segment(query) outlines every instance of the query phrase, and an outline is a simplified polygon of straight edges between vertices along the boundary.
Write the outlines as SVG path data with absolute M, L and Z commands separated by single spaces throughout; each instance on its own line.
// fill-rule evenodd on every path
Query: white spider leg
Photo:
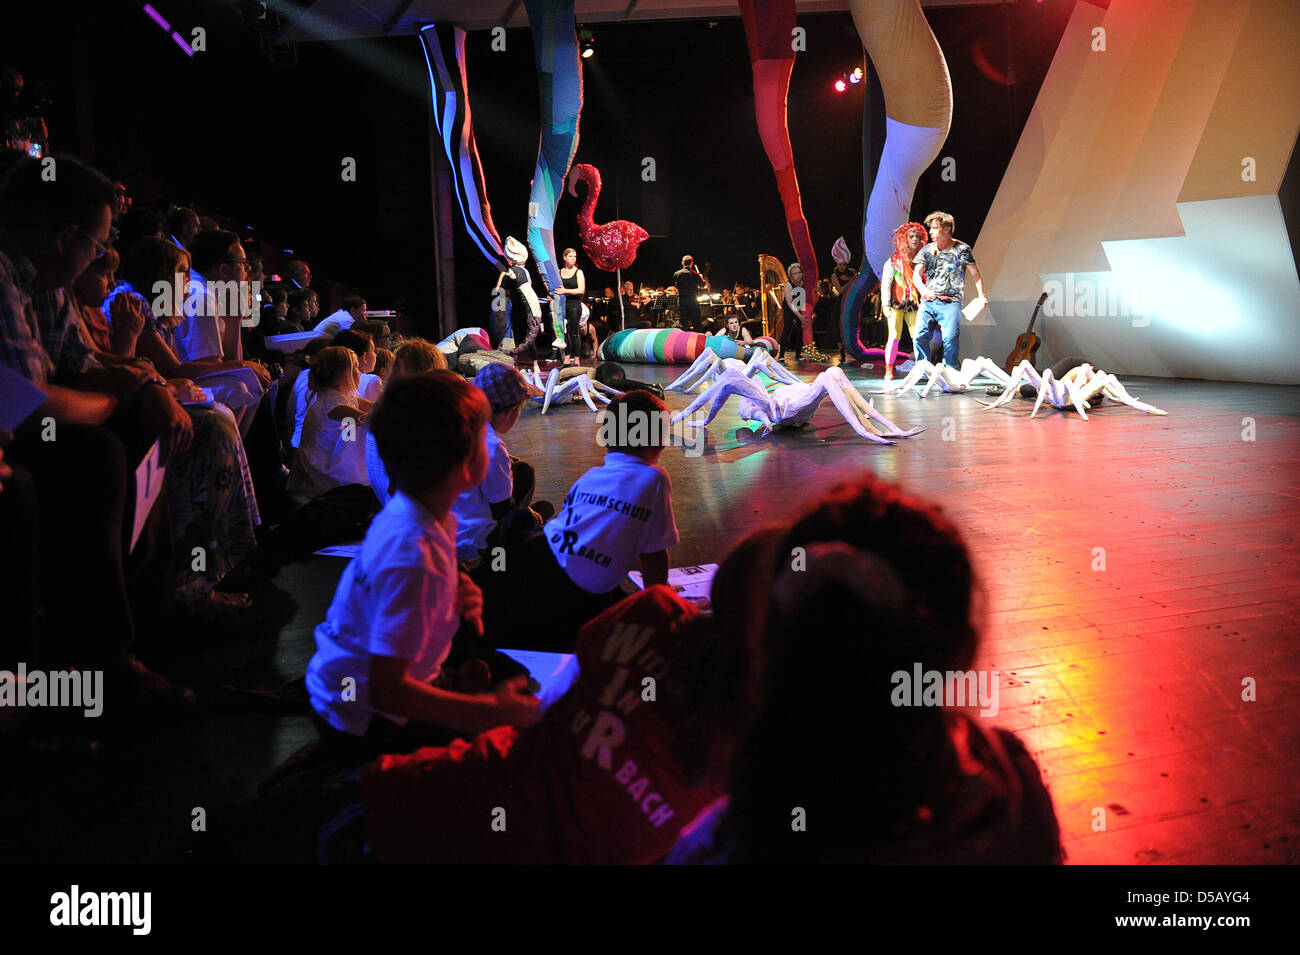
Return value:
M 909 437 L 922 432 L 926 428 L 916 428 L 904 431 L 874 408 L 874 402 L 866 399 L 854 386 L 840 368 L 834 367 L 826 370 L 818 377 L 835 384 L 843 389 L 846 396 L 857 412 L 884 425 L 887 433 L 895 437 Z
M 926 373 L 931 371 L 936 367 L 924 358 L 921 362 L 916 362 L 906 377 L 887 385 L 876 393 L 883 395 L 894 395 L 903 393 L 919 382 Z
M 677 423 L 688 418 L 697 410 L 709 401 L 713 402 L 705 420 L 701 422 L 691 421 L 693 427 L 705 427 L 715 418 L 727 401 L 734 395 L 751 399 L 760 410 L 768 410 L 767 419 L 764 423 L 771 427 L 771 421 L 769 397 L 764 389 L 755 382 L 736 372 L 729 372 L 718 379 L 712 386 L 699 396 L 686 408 L 671 419 L 671 423 Z
M 706 349 L 697 358 L 688 369 L 670 384 L 666 386 L 664 390 L 687 392 L 692 390 L 714 371 L 719 360 L 715 353 L 710 350 Z
M 864 439 L 879 444 L 891 445 L 896 443 L 882 436 L 869 419 L 865 420 L 852 401 L 845 393 L 843 384 L 832 379 L 826 379 L 825 372 L 813 381 L 814 387 L 829 397 L 845 421 Z
M 1055 390 L 1056 383 L 1050 368 L 1042 374 L 1039 385 L 1037 399 L 1033 410 L 1030 416 L 1032 419 L 1037 414 L 1043 402 L 1051 391 L 1053 395 L 1053 405 L 1059 407 L 1056 403 L 1054 388 Z
M 747 377 L 751 377 L 760 371 L 768 377 L 783 384 L 791 385 L 803 383 L 784 366 L 774 360 L 764 349 L 756 348 L 747 363 L 745 372 Z
M 1080 415 L 1082 420 L 1087 420 L 1087 415 L 1086 408 L 1088 401 L 1079 385 L 1067 375 L 1063 380 L 1064 387 L 1071 403 L 1072 403 Z
M 1147 403 L 1138 400 L 1129 393 L 1114 374 L 1099 374 L 1099 379 L 1103 384 L 1103 391 L 1112 399 L 1134 408 L 1150 414 L 1165 416 L 1167 412 Z
M 603 383 L 598 380 L 592 379 L 591 384 L 597 391 L 597 396 L 607 403 L 611 401 L 611 396 L 616 397 L 622 396 L 625 393 Z
M 1018 393 L 1018 389 L 1026 377 L 1037 390 L 1041 390 L 1041 378 L 1028 360 L 1022 360 L 1013 370 L 1005 389 L 1001 395 L 991 403 L 981 402 L 987 410 L 999 407 L 1010 402 Z
M 935 366 L 925 387 L 920 393 L 919 397 L 927 397 L 937 382 L 944 393 L 951 393 L 955 390 L 964 390 L 964 385 L 953 386 L 957 383 L 952 380 L 953 372 L 948 366 L 941 364 Z
M 543 403 L 542 414 L 546 413 L 555 397 L 556 387 L 559 380 L 559 368 L 557 367 L 552 369 L 546 381 L 544 399 Z
M 1005 387 L 1010 381 L 1010 375 L 1000 366 L 987 357 L 981 356 L 974 359 L 967 359 L 963 360 L 960 373 L 964 384 L 968 386 L 976 378 L 982 376 L 992 378 Z
M 592 397 L 593 390 L 590 385 L 590 379 L 586 376 L 580 376 L 576 378 L 577 384 L 577 388 L 588 407 L 594 412 L 599 411 Z

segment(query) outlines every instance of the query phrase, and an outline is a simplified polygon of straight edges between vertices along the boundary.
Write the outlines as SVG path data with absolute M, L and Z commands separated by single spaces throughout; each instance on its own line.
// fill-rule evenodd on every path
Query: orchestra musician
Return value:
M 693 257 L 689 254 L 682 257 L 682 268 L 673 275 L 673 282 L 677 287 L 680 298 L 681 327 L 694 331 L 699 330 L 702 320 L 698 299 L 700 288 L 709 289 L 708 281 L 695 266 Z

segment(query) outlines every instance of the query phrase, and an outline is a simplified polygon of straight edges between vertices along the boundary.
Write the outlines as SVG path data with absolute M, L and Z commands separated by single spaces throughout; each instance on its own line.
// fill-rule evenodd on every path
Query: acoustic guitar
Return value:
M 1018 336 L 1014 348 L 1003 365 L 1009 375 L 1021 361 L 1026 360 L 1033 364 L 1043 341 L 1033 331 L 1037 316 L 1049 293 L 1045 289 L 1038 300 L 1025 333 Z

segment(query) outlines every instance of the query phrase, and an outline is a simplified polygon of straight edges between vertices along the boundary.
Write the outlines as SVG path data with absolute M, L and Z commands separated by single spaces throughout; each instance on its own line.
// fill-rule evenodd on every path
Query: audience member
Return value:
M 490 410 L 483 393 L 446 371 L 396 380 L 379 404 L 372 423 L 378 446 L 391 476 L 394 493 L 370 527 L 359 554 L 346 568 L 325 621 L 316 629 L 317 650 L 308 667 L 307 685 L 324 743 L 362 759 L 384 752 L 406 752 L 432 740 L 446 742 L 450 730 L 477 732 L 501 724 L 527 725 L 533 717 L 538 701 L 521 693 L 523 677 L 503 684 L 493 693 L 464 694 L 441 688 L 439 676 L 463 617 L 471 626 L 481 626 L 481 596 L 456 563 L 452 504 L 458 495 L 481 482 L 488 465 L 484 434 Z M 347 349 L 329 348 L 319 355 L 312 372 L 335 352 L 356 363 Z
M 365 299 L 358 295 L 352 294 L 344 297 L 341 307 L 321 321 L 315 326 L 314 331 L 331 338 L 337 335 L 340 331 L 351 328 L 356 323 L 364 320 L 366 305 Z
M 581 626 L 620 598 L 619 585 L 639 563 L 646 586 L 667 582 L 669 548 L 679 541 L 673 513 L 669 475 L 657 464 L 669 433 L 667 404 L 647 391 L 632 391 L 612 401 L 601 417 L 600 441 L 607 449 L 604 464 L 587 471 L 571 488 L 558 514 L 538 532 L 517 543 L 506 539 L 506 571 L 495 571 L 485 564 L 476 571 L 476 581 L 486 594 L 485 623 L 492 645 L 570 651 Z
M 977 653 L 978 633 L 972 622 L 974 588 L 971 562 L 957 529 L 933 507 L 907 497 L 898 488 L 868 476 L 830 491 L 783 532 L 762 532 L 772 540 L 764 558 L 754 562 L 749 589 L 760 626 L 763 664 L 756 716 L 734 764 L 729 801 L 703 819 L 673 855 L 674 861 L 749 864 L 1045 864 L 1061 862 L 1059 831 L 1049 795 L 1031 756 L 1012 733 L 986 726 L 986 718 L 942 707 L 899 705 L 896 674 L 920 668 L 947 674 L 968 672 Z M 836 728 L 863 727 L 870 741 L 856 757 L 847 759 Z M 853 676 L 854 692 L 827 692 L 826 659 Z M 805 811 L 806 829 L 790 824 L 794 805 Z M 791 570 L 791 553 L 803 554 L 807 564 Z M 819 652 L 809 652 L 809 633 L 820 635 Z M 945 595 L 943 601 L 921 600 L 937 588 Z
M 335 488 L 351 485 L 368 485 L 364 454 L 366 418 L 372 404 L 357 395 L 360 373 L 355 353 L 349 348 L 333 346 L 324 349 L 313 359 L 309 375 L 307 409 L 302 428 L 298 456 L 289 478 L 289 494 L 296 504 L 304 504 Z
M 377 401 L 383 389 L 383 381 L 373 372 L 377 355 L 374 342 L 369 334 L 350 328 L 339 332 L 332 340 L 332 344 L 350 349 L 357 355 L 360 372 L 359 395 L 372 403 Z

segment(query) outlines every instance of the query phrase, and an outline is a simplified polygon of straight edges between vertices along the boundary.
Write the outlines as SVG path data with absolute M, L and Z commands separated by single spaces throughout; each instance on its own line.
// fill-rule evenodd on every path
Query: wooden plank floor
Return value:
M 1126 382 L 1134 393 L 1170 412 L 1161 419 L 1116 406 L 1100 409 L 1086 422 L 1054 412 L 1029 421 L 1026 404 L 985 413 L 970 395 L 876 398 L 877 405 L 900 426 L 930 429 L 893 447 L 877 447 L 859 439 L 827 403 L 807 429 L 763 440 L 741 425 L 733 403 L 709 428 L 702 456 L 666 452 L 682 544 L 670 554 L 674 565 L 720 559 L 751 523 L 784 520 L 843 477 L 868 469 L 942 505 L 964 532 L 979 571 L 984 639 L 977 665 L 1000 671 L 998 724 L 1019 732 L 1045 772 L 1072 863 L 1276 863 L 1300 861 L 1300 587 L 1300 388 L 1155 379 Z M 273 767 L 316 734 L 306 716 L 234 710 L 207 715 L 198 726 L 160 727 L 104 743 L 88 768 L 49 761 L 24 775 L 22 827 L 0 834 L 0 859 L 82 862 L 158 860 L 189 827 L 191 808 L 248 798 Z M 577 403 L 541 416 L 528 411 L 506 444 L 538 469 L 538 496 L 558 503 L 578 474 L 601 461 L 592 412 Z M 275 581 L 299 603 L 295 618 L 280 632 L 273 659 L 229 678 L 233 684 L 271 687 L 302 676 L 344 560 L 317 558 L 286 567 Z M 666 383 L 682 369 L 629 365 L 631 377 Z M 847 373 L 869 394 L 878 384 L 868 371 Z M 1242 680 L 1257 682 L 1257 702 L 1241 701 Z M 1105 571 L 1093 571 L 1095 548 L 1105 551 Z M 1097 809 L 1105 810 L 1106 830 L 1092 829 Z M 1254 441 L 1243 440 L 1244 419 L 1253 419 Z M 670 407 L 684 407 L 686 397 L 669 395 Z M 795 368 L 809 378 L 819 366 Z
M 977 666 L 1001 671 L 998 724 L 1017 731 L 1036 756 L 1053 793 L 1071 863 L 1276 863 L 1300 861 L 1300 476 L 1300 388 L 1152 379 L 1125 382 L 1133 393 L 1170 413 L 1162 418 L 1107 404 L 1085 420 L 1053 411 L 1030 421 L 1024 401 L 990 413 L 966 395 L 876 398 L 877 406 L 899 426 L 930 429 L 893 447 L 876 447 L 858 438 L 827 402 L 807 429 L 763 440 L 746 428 L 731 404 L 710 427 L 702 456 L 690 458 L 677 448 L 665 453 L 682 542 L 671 554 L 673 565 L 720 559 L 751 522 L 784 519 L 838 481 L 865 468 L 939 504 L 962 529 L 974 557 L 983 594 L 983 642 Z M 507 444 L 539 470 L 538 495 L 558 503 L 574 478 L 602 457 L 592 438 L 595 417 L 580 403 L 523 419 Z M 629 366 L 629 376 L 666 384 L 679 369 Z M 849 368 L 848 374 L 869 394 L 880 385 L 870 373 Z M 1257 683 L 1257 702 L 1241 700 L 1244 678 Z M 1093 830 L 1097 808 L 1105 810 L 1105 831 Z M 808 378 L 820 368 L 807 364 L 796 370 Z M 688 399 L 669 394 L 674 411 Z

